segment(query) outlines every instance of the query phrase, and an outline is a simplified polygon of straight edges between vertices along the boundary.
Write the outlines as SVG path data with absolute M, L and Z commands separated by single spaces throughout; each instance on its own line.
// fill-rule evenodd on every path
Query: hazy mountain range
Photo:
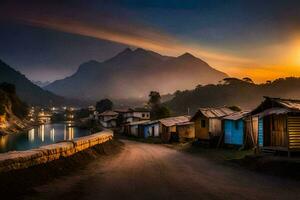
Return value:
M 137 98 L 146 97 L 151 90 L 156 90 L 163 94 L 173 92 L 177 90 L 181 90 L 194 88 L 197 84 L 203 84 L 216 83 L 226 77 L 226 74 L 215 69 L 202 60 L 188 53 L 186 53 L 178 57 L 163 56 L 157 53 L 139 48 L 134 51 L 128 48 L 106 61 L 100 62 L 92 60 L 80 65 L 76 73 L 64 79 L 55 81 L 43 88 L 59 95 L 73 98 L 95 100 L 105 97 L 116 99 Z

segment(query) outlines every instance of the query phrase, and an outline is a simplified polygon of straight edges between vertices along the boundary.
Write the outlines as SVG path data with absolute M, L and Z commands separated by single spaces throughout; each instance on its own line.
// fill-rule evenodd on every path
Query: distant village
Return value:
M 300 100 L 295 100 L 265 97 L 265 100 L 252 111 L 245 111 L 227 107 L 211 107 L 201 108 L 192 116 L 187 115 L 157 119 L 158 120 L 151 120 L 151 113 L 150 109 L 144 108 L 135 108 L 108 110 L 101 113 L 94 111 L 90 117 L 97 121 L 106 129 L 110 129 L 128 136 L 143 138 L 160 138 L 163 143 L 193 141 L 213 147 L 234 146 L 246 149 L 254 148 L 254 150 L 274 153 L 279 152 L 286 152 L 289 157 L 291 152 L 300 150 Z
M 300 150 L 300 100 L 295 100 L 265 97 L 265 100 L 252 111 L 245 111 L 230 107 L 211 107 L 199 108 L 197 112 L 192 116 L 186 115 L 171 117 L 161 118 L 153 120 L 151 113 L 151 109 L 146 107 L 138 108 L 127 108 L 107 110 L 103 112 L 99 113 L 94 106 L 89 106 L 84 118 L 77 116 L 80 109 L 71 107 L 52 107 L 47 109 L 35 107 L 31 108 L 28 115 L 31 122 L 36 124 L 47 123 L 58 121 L 63 121 L 69 123 L 83 123 L 87 121 L 93 121 L 100 125 L 103 130 L 108 129 L 112 130 L 117 133 L 127 136 L 142 138 L 160 138 L 163 143 L 192 141 L 212 147 L 235 146 L 245 149 L 255 148 L 254 150 L 274 153 L 279 152 L 286 152 L 289 156 L 291 152 Z

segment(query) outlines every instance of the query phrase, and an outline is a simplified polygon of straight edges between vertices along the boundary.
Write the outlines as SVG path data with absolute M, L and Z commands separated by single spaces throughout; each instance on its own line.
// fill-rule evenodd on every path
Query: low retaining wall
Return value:
M 83 137 L 77 138 L 73 140 L 69 141 L 64 141 L 49 145 L 38 147 L 40 148 L 23 151 L 13 151 L 5 153 L 0 154 L 0 172 L 5 172 L 13 170 L 27 168 L 31 166 L 49 162 L 58 159 L 62 157 L 67 157 L 72 155 L 78 152 L 94 146 L 100 144 L 107 142 L 113 138 L 113 133 L 108 131 L 105 131 Z

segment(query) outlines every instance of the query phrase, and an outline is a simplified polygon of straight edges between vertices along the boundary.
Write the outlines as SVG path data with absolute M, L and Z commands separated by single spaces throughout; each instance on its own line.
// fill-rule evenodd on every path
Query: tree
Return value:
M 149 99 L 148 104 L 152 107 L 156 106 L 161 104 L 161 97 L 159 92 L 155 91 L 151 91 L 149 95 Z
M 241 80 L 237 78 L 230 77 L 228 78 L 224 78 L 223 81 L 225 85 L 235 84 L 238 83 L 243 82 Z
M 113 108 L 113 102 L 111 100 L 107 99 L 103 99 L 101 100 L 96 103 L 96 110 L 100 113 L 101 113 L 108 110 L 112 110 Z
M 234 106 L 229 106 L 228 108 L 234 111 L 238 112 L 242 110 L 239 106 L 238 106 L 232 105 Z
M 77 111 L 75 115 L 77 119 L 84 118 L 85 118 L 89 117 L 90 113 L 89 109 L 85 108 L 80 109 L 79 111 Z
M 252 79 L 248 77 L 244 77 L 242 80 L 248 83 L 252 83 L 253 84 L 254 83 Z
M 165 118 L 170 116 L 170 112 L 168 108 L 162 105 L 161 104 L 161 97 L 159 92 L 155 91 L 151 91 L 149 95 L 149 99 L 148 104 L 150 105 L 151 109 L 151 119 L 158 119 Z

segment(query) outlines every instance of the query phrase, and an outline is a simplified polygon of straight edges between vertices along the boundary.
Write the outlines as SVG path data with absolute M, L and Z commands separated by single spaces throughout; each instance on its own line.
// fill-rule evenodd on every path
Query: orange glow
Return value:
M 177 56 L 185 52 L 189 52 L 206 61 L 213 67 L 226 73 L 230 76 L 241 78 L 246 76 L 251 78 L 256 82 L 263 82 L 281 77 L 296 76 L 300 76 L 300 36 L 294 34 L 281 41 L 276 43 L 256 44 L 249 44 L 249 48 L 243 50 L 243 55 L 239 54 L 242 52 L 233 52 L 229 54 L 221 50 L 212 49 L 207 46 L 200 45 L 196 45 L 190 42 L 180 40 L 166 33 L 148 28 L 144 27 L 133 27 L 128 25 L 129 30 L 123 31 L 124 25 L 117 24 L 113 27 L 98 25 L 93 25 L 71 19 L 64 19 L 47 16 L 37 18 L 35 17 L 23 16 L 16 19 L 28 25 L 50 29 L 90 37 L 107 40 L 132 46 L 144 48 L 166 55 Z

